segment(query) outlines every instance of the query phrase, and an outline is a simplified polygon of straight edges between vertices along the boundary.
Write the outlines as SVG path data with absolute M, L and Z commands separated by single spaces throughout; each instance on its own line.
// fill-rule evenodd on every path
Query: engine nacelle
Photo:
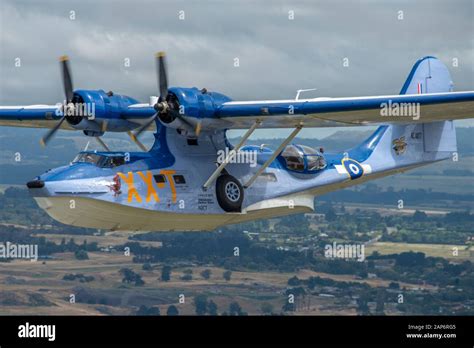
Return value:
M 169 89 L 169 93 L 167 99 L 168 106 L 174 110 L 175 114 L 167 112 L 160 113 L 158 117 L 160 121 L 164 126 L 184 131 L 186 135 L 193 135 L 196 125 L 204 118 L 211 118 L 215 117 L 217 108 L 222 104 L 231 100 L 230 98 L 220 93 L 214 92 L 210 92 L 204 89 L 200 90 L 197 88 L 189 88 L 175 87 Z M 182 120 L 173 115 L 178 113 L 182 116 Z
M 138 101 L 127 96 L 117 95 L 100 90 L 75 90 L 73 99 L 74 109 L 66 109 L 69 115 L 66 119 L 70 126 L 76 129 L 86 131 L 85 133 L 93 134 L 102 133 L 105 131 L 118 132 L 130 131 L 137 128 L 137 124 L 126 119 L 121 116 L 124 109 L 126 109 L 129 105 L 138 103 Z
M 189 88 L 174 87 L 169 89 L 169 92 L 175 95 L 179 101 L 179 105 L 186 116 L 197 118 L 211 118 L 215 116 L 216 109 L 223 103 L 231 101 L 230 98 L 220 93 L 207 91 L 206 89 L 199 90 L 197 87 Z

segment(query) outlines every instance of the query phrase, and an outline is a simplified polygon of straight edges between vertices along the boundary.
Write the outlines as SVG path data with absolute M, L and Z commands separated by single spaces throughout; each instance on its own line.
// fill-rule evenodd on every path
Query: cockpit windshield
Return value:
M 300 172 L 315 172 L 321 170 L 325 168 L 327 164 L 322 152 L 322 150 L 319 151 L 308 146 L 302 145 L 289 145 L 281 152 L 281 158 L 283 159 L 286 166 L 289 170 Z
M 75 158 L 73 161 L 73 163 L 87 163 L 96 164 L 100 161 L 102 156 L 92 153 L 79 153 Z
M 94 153 L 82 152 L 77 155 L 73 161 L 73 163 L 88 163 L 93 164 L 99 167 L 110 168 L 118 166 L 125 164 L 125 160 L 124 156 L 107 156 Z

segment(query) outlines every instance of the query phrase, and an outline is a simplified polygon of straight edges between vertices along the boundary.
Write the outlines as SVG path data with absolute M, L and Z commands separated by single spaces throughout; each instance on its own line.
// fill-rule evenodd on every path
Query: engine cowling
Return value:
M 174 87 L 169 89 L 167 99 L 167 107 L 171 108 L 174 112 L 162 112 L 158 114 L 158 118 L 164 126 L 184 131 L 189 135 L 193 134 L 198 123 L 204 118 L 211 118 L 215 117 L 217 108 L 224 103 L 232 100 L 228 97 L 218 92 L 210 92 L 205 89 L 191 88 Z M 182 117 L 177 117 L 177 112 Z
M 75 90 L 72 103 L 75 107 L 66 109 L 69 115 L 66 120 L 71 127 L 79 130 L 83 130 L 86 135 L 95 135 L 105 131 L 118 132 L 130 131 L 137 128 L 137 124 L 122 117 L 122 112 L 130 105 L 139 103 L 138 101 L 127 96 L 114 94 L 110 92 L 108 93 L 102 90 Z

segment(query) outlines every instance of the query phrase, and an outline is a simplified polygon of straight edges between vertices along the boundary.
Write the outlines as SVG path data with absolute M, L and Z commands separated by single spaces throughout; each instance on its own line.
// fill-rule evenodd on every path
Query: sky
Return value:
M 70 57 L 75 89 L 104 89 L 131 96 L 144 102 L 158 93 L 154 57 L 156 51 L 166 51 L 168 62 L 168 78 L 171 86 L 203 87 L 226 94 L 235 100 L 281 99 L 294 98 L 298 89 L 317 88 L 304 96 L 352 96 L 397 94 L 416 60 L 427 55 L 434 55 L 447 64 L 453 78 L 455 90 L 474 90 L 474 0 L 430 1 L 153 1 L 31 0 L 0 0 L 0 105 L 54 104 L 64 99 L 58 61 L 59 56 L 66 54 Z M 287 130 L 261 131 L 260 136 L 284 136 Z M 319 130 L 305 129 L 301 136 L 322 135 Z

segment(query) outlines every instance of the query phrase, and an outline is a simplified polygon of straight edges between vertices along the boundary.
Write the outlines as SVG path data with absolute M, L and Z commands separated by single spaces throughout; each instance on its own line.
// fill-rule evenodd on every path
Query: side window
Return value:
M 326 162 L 323 156 L 317 155 L 309 155 L 311 156 L 306 156 L 307 164 L 307 168 L 309 171 L 320 170 L 326 167 Z
M 125 164 L 125 158 L 122 156 L 116 156 L 118 157 L 113 157 L 112 160 L 112 164 L 115 168 L 115 166 L 120 166 L 124 164 Z
M 277 178 L 274 173 L 264 173 L 260 174 L 259 178 L 261 178 L 267 181 L 272 182 L 276 182 L 277 180 Z
M 292 170 L 299 171 L 304 171 L 304 162 L 303 155 L 295 146 L 291 145 L 290 145 L 285 148 L 281 155 L 285 160 L 287 168 Z
M 186 183 L 185 179 L 183 175 L 173 175 L 174 182 L 177 184 L 184 184 Z
M 166 181 L 166 180 L 165 176 L 161 174 L 156 174 L 158 175 L 154 175 L 154 178 L 156 183 L 165 183 Z

